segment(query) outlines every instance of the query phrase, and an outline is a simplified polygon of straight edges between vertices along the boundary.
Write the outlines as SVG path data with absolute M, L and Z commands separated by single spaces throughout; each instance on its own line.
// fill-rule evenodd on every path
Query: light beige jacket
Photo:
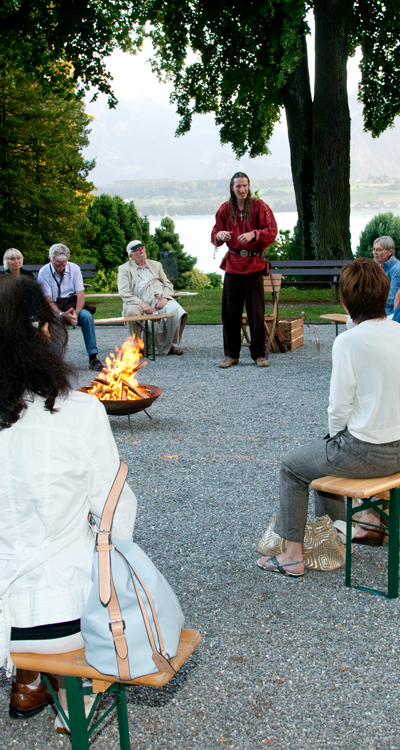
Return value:
M 118 267 L 118 291 L 123 302 L 123 310 L 122 314 L 125 315 L 127 308 L 133 305 L 139 305 L 142 300 L 138 295 L 138 276 L 136 264 L 131 260 Z M 162 297 L 169 299 L 173 299 L 173 286 L 166 275 L 160 262 L 147 259 L 146 262 L 155 279 L 158 279 L 163 285 Z

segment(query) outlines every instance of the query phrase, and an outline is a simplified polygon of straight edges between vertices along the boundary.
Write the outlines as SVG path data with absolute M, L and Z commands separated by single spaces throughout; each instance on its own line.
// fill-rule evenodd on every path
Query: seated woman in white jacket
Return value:
M 304 569 L 302 549 L 308 506 L 308 487 L 311 481 L 325 475 L 365 478 L 388 475 L 400 471 L 400 326 L 386 317 L 385 307 L 391 285 L 386 274 L 376 262 L 367 258 L 358 258 L 342 270 L 339 285 L 342 302 L 356 325 L 335 339 L 332 352 L 332 370 L 328 411 L 329 435 L 291 452 L 283 458 L 280 473 L 280 506 L 274 530 L 287 541 L 287 551 L 272 558 L 262 557 L 258 562 L 260 569 L 297 577 L 303 575 Z M 316 493 L 316 513 L 327 512 L 334 521 L 344 513 L 344 504 L 341 497 L 327 493 Z M 365 516 L 364 522 L 377 523 Z
M 67 336 L 65 329 L 57 325 L 54 315 L 37 282 L 28 278 L 11 276 L 0 283 L 0 474 L 2 478 L 0 492 L 0 665 L 9 659 L 10 652 L 58 653 L 84 647 L 80 631 L 80 617 L 91 587 L 91 570 L 94 547 L 94 537 L 88 522 L 88 513 L 99 522 L 104 503 L 119 468 L 118 452 L 104 407 L 93 397 L 71 390 L 69 378 L 73 371 L 62 358 Z M 38 673 L 18 670 L 12 689 L 10 715 L 14 718 L 27 718 L 43 709 L 52 699 Z M 114 518 L 113 529 L 116 537 L 131 541 L 136 513 L 136 497 L 125 484 Z M 58 339 L 57 351 L 51 344 L 50 336 Z

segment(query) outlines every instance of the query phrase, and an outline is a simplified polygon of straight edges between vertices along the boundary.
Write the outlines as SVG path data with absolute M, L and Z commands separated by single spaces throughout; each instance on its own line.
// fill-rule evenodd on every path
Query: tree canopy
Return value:
M 393 123 L 394 117 L 400 113 L 400 6 L 396 0 L 215 0 L 212 4 L 201 0 L 145 0 L 136 4 L 139 21 L 151 21 L 150 35 L 157 54 L 154 68 L 160 76 L 167 75 L 174 81 L 173 100 L 181 117 L 178 135 L 188 131 L 194 113 L 214 112 L 222 143 L 230 142 L 238 157 L 247 152 L 252 156 L 268 153 L 268 142 L 283 106 L 286 111 L 303 257 L 351 257 L 349 222 L 350 121 L 347 94 L 347 60 L 359 45 L 362 50 L 360 97 L 364 104 L 365 125 L 376 136 Z M 311 7 L 315 20 L 315 69 L 314 94 L 312 98 L 305 37 L 309 31 L 306 16 Z M 186 63 L 189 50 L 196 52 L 196 61 Z
M 79 81 L 84 89 L 95 88 L 108 94 L 110 104 L 114 107 L 116 100 L 111 84 L 112 77 L 108 71 L 104 60 L 116 48 L 132 52 L 142 41 L 140 25 L 134 19 L 131 0 L 50 0 L 2 0 L 0 11 L 0 56 L 10 62 L 17 63 L 27 72 L 33 71 L 54 87 L 61 83 L 57 72 L 62 64 L 72 67 L 74 82 Z M 59 67 L 54 69 L 54 62 Z
M 25 262 L 46 262 L 48 246 L 58 241 L 73 245 L 78 243 L 83 218 L 90 199 L 89 194 L 94 186 L 86 177 L 95 164 L 84 159 L 81 150 L 88 142 L 90 118 L 86 114 L 80 96 L 76 95 L 72 81 L 69 76 L 62 82 L 69 98 L 62 98 L 48 90 L 44 92 L 41 85 L 32 74 L 28 75 L 18 67 L 5 64 L 0 70 L 0 191 L 1 251 L 10 246 L 18 247 L 24 255 Z
M 372 250 L 374 242 L 378 237 L 389 236 L 394 240 L 396 255 L 399 256 L 400 252 L 400 216 L 396 216 L 391 212 L 376 214 L 366 225 L 360 235 L 359 242 L 357 249 L 357 256 L 369 257 L 373 258 Z

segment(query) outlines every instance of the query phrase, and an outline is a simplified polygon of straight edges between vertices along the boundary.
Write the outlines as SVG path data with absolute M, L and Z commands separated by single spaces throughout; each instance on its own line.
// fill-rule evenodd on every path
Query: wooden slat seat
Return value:
M 397 599 L 399 590 L 399 529 L 400 507 L 400 472 L 388 476 L 369 478 L 355 478 L 326 476 L 313 480 L 311 484 L 312 488 L 319 491 L 340 495 L 347 498 L 346 557 L 346 586 L 351 587 L 351 535 L 353 515 L 372 508 L 384 519 L 388 522 L 388 528 L 381 526 L 373 527 L 387 531 L 389 535 L 388 554 L 388 593 L 360 586 L 354 587 L 373 593 Z M 381 508 L 382 500 L 389 501 L 389 515 Z M 353 497 L 365 501 L 353 509 L 352 502 Z
M 154 322 L 173 317 L 173 313 L 159 313 L 161 314 L 137 315 L 111 318 L 95 319 L 95 325 L 109 325 L 130 322 L 138 322 L 144 335 L 145 356 L 149 357 L 150 346 L 152 354 L 151 359 L 155 361 L 155 345 Z M 151 324 L 151 332 L 148 327 L 149 321 Z
M 159 672 L 142 676 L 130 681 L 123 682 L 113 676 L 100 673 L 86 662 L 83 649 L 62 654 L 11 653 L 11 658 L 17 668 L 65 676 L 71 742 L 72 750 L 89 750 L 89 736 L 102 720 L 109 715 L 110 708 L 106 709 L 102 717 L 93 725 L 89 726 L 102 694 L 106 692 L 114 696 L 114 707 L 117 711 L 121 750 L 130 750 L 130 745 L 125 690 L 125 685 L 140 685 L 158 688 L 165 686 L 174 675 Z M 181 633 L 177 655 L 170 660 L 176 672 L 181 667 L 202 641 L 200 633 L 195 630 L 184 629 Z M 99 694 L 89 716 L 85 716 L 84 696 L 93 692 Z M 85 679 L 92 679 L 92 686 L 85 688 L 81 682 Z M 53 694 L 57 707 L 61 709 L 57 697 Z M 51 686 L 44 675 L 47 686 L 53 692 Z
M 338 334 L 338 324 L 346 324 L 350 316 L 348 314 L 340 313 L 336 313 L 334 314 L 324 314 L 320 315 L 320 318 L 325 319 L 329 321 L 336 326 L 336 337 Z

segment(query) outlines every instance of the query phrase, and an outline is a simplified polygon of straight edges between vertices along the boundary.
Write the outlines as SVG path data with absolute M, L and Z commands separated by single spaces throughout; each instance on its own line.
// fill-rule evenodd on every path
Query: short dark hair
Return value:
M 51 307 L 45 298 L 37 281 L 26 276 L 17 276 L 7 275 L 0 280 L 0 429 L 8 428 L 20 418 L 22 412 L 27 406 L 27 397 L 35 395 L 44 398 L 44 408 L 53 413 L 55 400 L 60 395 L 67 395 L 70 389 L 69 378 L 73 370 L 63 359 L 68 335 L 64 325 L 59 323 Z M 47 322 L 50 336 L 46 336 L 42 330 Z
M 390 281 L 380 265 L 372 259 L 360 257 L 342 269 L 339 281 L 339 287 L 343 304 L 345 305 L 353 321 L 357 324 L 369 319 L 381 319 L 386 317 L 385 309 L 390 289 Z

